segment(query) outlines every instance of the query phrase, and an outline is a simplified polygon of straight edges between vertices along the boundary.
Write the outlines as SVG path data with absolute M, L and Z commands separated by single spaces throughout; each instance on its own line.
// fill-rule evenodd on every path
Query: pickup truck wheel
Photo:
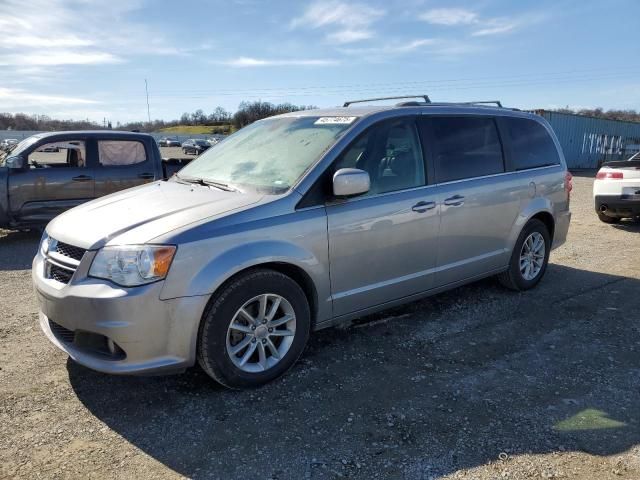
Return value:
M 609 224 L 616 224 L 620 222 L 620 218 L 608 216 L 600 212 L 597 212 L 598 217 L 601 222 Z
M 550 236 L 546 225 L 538 219 L 532 219 L 523 228 L 514 247 L 508 269 L 498 276 L 500 283 L 507 288 L 518 291 L 527 290 L 536 286 L 544 275 L 548 264 L 551 244 Z
M 212 297 L 200 327 L 197 358 L 200 365 L 213 379 L 228 387 L 239 389 L 256 387 L 272 381 L 286 372 L 296 361 L 306 346 L 310 330 L 310 311 L 306 295 L 298 284 L 286 275 L 272 270 L 262 269 L 248 272 L 233 280 Z

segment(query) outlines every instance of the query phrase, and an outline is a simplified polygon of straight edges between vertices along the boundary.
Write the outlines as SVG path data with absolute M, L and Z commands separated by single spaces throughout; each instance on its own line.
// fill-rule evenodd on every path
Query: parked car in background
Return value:
M 13 147 L 18 144 L 18 140 L 16 139 L 5 139 L 0 142 L 0 149 L 6 151 L 10 150 Z
M 640 217 L 640 151 L 627 160 L 606 162 L 602 166 L 598 172 L 594 181 L 593 192 L 596 213 L 601 221 L 605 223 L 617 223 L 622 219 Z
M 181 142 L 176 138 L 163 137 L 158 141 L 158 145 L 161 147 L 179 147 L 181 146 Z
M 63 211 L 95 198 L 128 188 L 167 178 L 188 162 L 188 160 L 162 159 L 155 141 L 151 135 L 101 130 L 103 131 L 58 132 L 38 134 L 24 140 L 0 162 L 0 228 L 28 228 L 42 226 Z
M 210 144 L 208 145 L 213 146 L 217 144 L 220 140 L 217 138 L 212 137 L 205 140 Z
M 397 105 L 304 111 L 273 117 L 248 125 L 195 160 L 170 179 L 94 201 L 64 213 L 49 224 L 33 264 L 33 278 L 40 307 L 40 326 L 50 340 L 82 365 L 108 373 L 150 373 L 184 369 L 198 362 L 211 377 L 232 388 L 256 387 L 285 373 L 302 353 L 311 331 L 495 275 L 509 288 L 522 291 L 535 287 L 546 271 L 550 251 L 565 242 L 571 215 L 569 207 L 572 182 L 560 146 L 547 122 L 539 116 L 503 108 L 410 102 Z
M 198 155 L 207 150 L 211 146 L 206 140 L 196 139 L 190 139 L 182 143 L 182 150 L 184 154 L 189 154 Z

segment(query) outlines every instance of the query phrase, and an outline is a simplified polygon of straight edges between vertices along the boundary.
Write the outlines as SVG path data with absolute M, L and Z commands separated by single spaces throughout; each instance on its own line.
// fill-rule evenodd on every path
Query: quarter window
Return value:
M 124 166 L 137 164 L 146 161 L 146 154 L 144 146 L 141 142 L 137 141 L 109 140 L 110 141 L 100 140 L 98 144 L 99 161 L 102 166 Z
M 433 152 L 436 180 L 439 183 L 496 174 L 504 172 L 504 163 L 501 145 L 495 122 L 492 118 L 482 117 L 434 117 L 431 121 L 434 144 L 429 146 Z
M 533 120 L 521 118 L 506 118 L 505 121 L 508 138 L 510 142 L 512 158 L 515 170 L 523 170 L 533 168 L 559 164 L 560 161 L 557 149 L 550 135 L 544 126 Z
M 334 171 L 343 168 L 357 168 L 368 172 L 371 180 L 371 188 L 368 194 L 384 193 L 417 187 L 425 184 L 424 164 L 420 145 L 414 121 L 406 119 L 382 122 L 370 128 L 358 137 L 347 149 L 336 162 Z

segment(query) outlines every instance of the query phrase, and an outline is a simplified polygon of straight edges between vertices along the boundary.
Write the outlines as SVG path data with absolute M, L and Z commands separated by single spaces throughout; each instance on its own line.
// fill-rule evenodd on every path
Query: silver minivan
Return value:
M 471 104 L 438 104 L 424 101 L 387 106 L 361 106 L 290 113 L 255 122 L 210 149 L 171 178 L 110 195 L 69 210 L 49 223 L 33 263 L 33 279 L 40 308 L 40 326 L 49 339 L 78 363 L 106 373 L 154 373 L 181 370 L 199 363 L 212 378 L 234 389 L 257 386 L 284 374 L 302 353 L 312 331 L 494 275 L 509 289 L 524 290 L 534 287 L 544 275 L 550 251 L 565 241 L 571 216 L 569 206 L 572 183 L 560 146 L 547 122 L 539 116 L 505 108 Z

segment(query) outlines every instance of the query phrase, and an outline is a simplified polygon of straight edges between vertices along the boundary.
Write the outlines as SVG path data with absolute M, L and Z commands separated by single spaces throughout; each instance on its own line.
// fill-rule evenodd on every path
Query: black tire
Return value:
M 608 224 L 616 224 L 620 222 L 620 218 L 607 216 L 607 215 L 600 212 L 597 212 L 598 217 L 601 222 Z
M 509 264 L 509 269 L 497 276 L 500 283 L 507 288 L 518 291 L 522 291 L 530 289 L 536 286 L 540 281 L 546 272 L 551 246 L 551 240 L 550 235 L 546 226 L 543 222 L 537 219 L 531 219 L 522 230 L 515 244 Z M 534 232 L 540 233 L 544 239 L 545 245 L 545 254 L 542 267 L 536 276 L 530 280 L 525 279 L 520 270 L 520 256 L 524 242 Z
M 269 269 L 260 269 L 250 271 L 237 277 L 214 294 L 204 314 L 200 327 L 197 349 L 198 361 L 203 370 L 216 381 L 229 388 L 241 389 L 258 387 L 279 377 L 292 367 L 304 350 L 309 336 L 311 323 L 310 310 L 306 295 L 296 282 L 284 274 Z M 243 371 L 232 362 L 227 351 L 227 330 L 236 312 L 250 299 L 265 293 L 277 294 L 283 297 L 292 305 L 296 318 L 296 326 L 292 344 L 286 354 L 272 367 L 262 372 L 252 373 Z

